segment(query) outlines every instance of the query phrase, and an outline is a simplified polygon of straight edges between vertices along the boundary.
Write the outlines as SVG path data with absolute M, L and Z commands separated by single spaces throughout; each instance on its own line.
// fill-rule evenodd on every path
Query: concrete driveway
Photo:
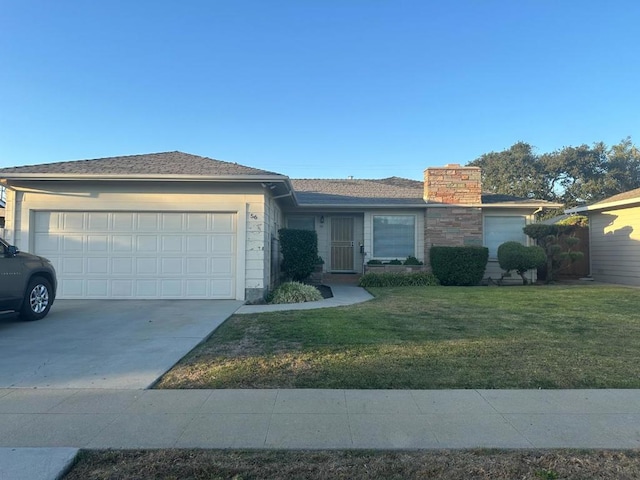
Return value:
M 243 303 L 239 301 L 205 300 L 57 300 L 48 316 L 37 322 L 23 322 L 12 314 L 0 314 L 0 388 L 95 388 L 145 389 L 231 315 Z

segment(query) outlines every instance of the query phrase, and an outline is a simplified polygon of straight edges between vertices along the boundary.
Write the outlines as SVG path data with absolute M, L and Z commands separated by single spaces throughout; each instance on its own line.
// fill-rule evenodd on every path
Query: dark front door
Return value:
M 354 271 L 354 219 L 351 217 L 331 217 L 331 271 Z

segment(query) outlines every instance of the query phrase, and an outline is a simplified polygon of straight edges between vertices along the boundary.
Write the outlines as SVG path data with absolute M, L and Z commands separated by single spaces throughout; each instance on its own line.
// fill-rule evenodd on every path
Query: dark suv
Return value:
M 0 237 L 0 311 L 11 310 L 19 312 L 21 317 L 26 320 L 37 320 L 46 316 L 50 309 L 55 299 L 57 284 L 56 275 L 53 265 L 45 258 L 26 253 L 20 252 L 16 247 L 9 244 Z

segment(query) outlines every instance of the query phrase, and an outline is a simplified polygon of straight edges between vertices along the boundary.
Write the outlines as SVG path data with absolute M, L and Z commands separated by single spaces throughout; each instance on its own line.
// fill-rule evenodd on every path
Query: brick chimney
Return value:
M 429 203 L 477 205 L 481 204 L 481 171 L 479 167 L 462 167 L 458 164 L 448 164 L 443 167 L 429 167 L 424 172 L 424 200 Z

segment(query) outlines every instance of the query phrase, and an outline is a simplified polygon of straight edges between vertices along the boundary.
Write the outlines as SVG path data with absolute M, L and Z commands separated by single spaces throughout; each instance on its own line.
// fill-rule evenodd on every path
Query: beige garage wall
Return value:
M 34 243 L 31 228 L 36 211 L 50 210 L 65 211 L 180 211 L 203 212 L 223 211 L 236 213 L 238 218 L 237 247 L 237 299 L 245 300 L 245 292 L 261 291 L 268 287 L 269 271 L 269 251 L 265 247 L 265 238 L 271 235 L 281 221 L 281 213 L 273 200 L 268 199 L 260 184 L 229 184 L 194 182 L 179 182 L 171 183 L 149 182 L 23 182 L 11 186 L 7 193 L 7 222 L 6 227 L 8 240 L 27 251 L 33 251 Z

